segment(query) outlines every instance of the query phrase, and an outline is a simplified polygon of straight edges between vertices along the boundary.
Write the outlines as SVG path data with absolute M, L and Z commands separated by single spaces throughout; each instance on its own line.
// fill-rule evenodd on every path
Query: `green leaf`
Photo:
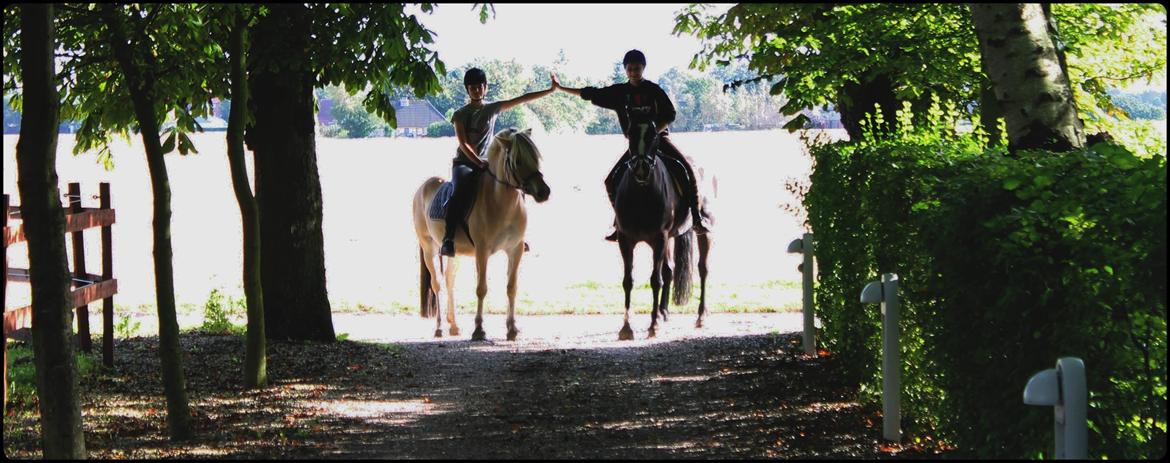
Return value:
M 176 133 L 173 129 L 162 146 L 162 154 L 166 154 L 171 152 L 175 149 L 176 137 Z
M 1004 180 L 1003 184 L 1003 188 L 1010 191 L 1018 188 L 1022 182 L 1020 178 L 1009 178 Z
M 790 133 L 804 128 L 805 126 L 810 120 L 807 116 L 803 114 L 799 114 L 794 118 L 783 126 L 783 128 L 788 130 Z

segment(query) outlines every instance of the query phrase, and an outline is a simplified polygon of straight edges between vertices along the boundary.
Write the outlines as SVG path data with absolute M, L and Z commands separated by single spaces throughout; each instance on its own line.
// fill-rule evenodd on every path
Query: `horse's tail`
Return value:
M 438 315 L 438 305 L 437 296 L 432 289 L 431 281 L 432 275 L 428 269 L 425 261 L 425 257 L 422 247 L 419 248 L 420 262 L 420 315 L 424 318 L 428 318 Z
M 687 232 L 676 237 L 674 243 L 673 295 L 674 305 L 684 305 L 688 303 L 692 292 L 692 269 L 694 230 L 688 230 Z

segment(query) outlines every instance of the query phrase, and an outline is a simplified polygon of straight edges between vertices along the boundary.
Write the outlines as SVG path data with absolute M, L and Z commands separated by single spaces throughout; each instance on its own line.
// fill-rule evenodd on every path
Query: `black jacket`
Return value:
M 677 115 L 671 100 L 659 85 L 644 79 L 637 87 L 627 83 L 616 84 L 602 88 L 586 87 L 581 90 L 581 97 L 597 106 L 613 110 L 617 113 L 623 135 L 628 132 L 631 117 L 640 119 L 645 118 L 657 123 L 672 123 Z M 664 134 L 670 133 L 668 129 Z

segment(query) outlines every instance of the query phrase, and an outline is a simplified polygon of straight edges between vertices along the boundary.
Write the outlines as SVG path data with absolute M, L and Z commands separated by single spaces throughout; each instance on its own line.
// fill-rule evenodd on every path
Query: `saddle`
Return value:
M 665 156 L 656 151 L 653 157 L 660 161 L 667 172 L 671 184 L 674 188 L 675 193 L 680 197 L 685 197 L 685 190 L 682 186 L 682 181 L 687 181 L 688 177 L 686 169 L 679 160 Z M 632 159 L 624 162 L 620 169 L 619 175 L 615 175 L 614 181 L 616 182 L 618 177 L 626 172 L 630 167 Z
M 454 193 L 454 182 L 448 181 L 441 185 L 429 205 L 427 211 L 428 218 L 435 220 L 445 220 L 449 203 Z M 471 241 L 470 233 L 467 224 L 467 220 L 477 200 L 478 184 L 483 174 L 478 172 L 467 179 L 469 189 L 467 203 L 463 216 L 460 218 L 465 232 L 469 241 Z

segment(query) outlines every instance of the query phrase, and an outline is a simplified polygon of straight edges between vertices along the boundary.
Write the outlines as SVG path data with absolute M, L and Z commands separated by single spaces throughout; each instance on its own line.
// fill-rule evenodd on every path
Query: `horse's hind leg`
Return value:
M 519 332 L 515 325 L 514 313 L 515 299 L 517 288 L 517 284 L 518 268 L 522 257 L 524 253 L 524 247 L 523 243 L 508 253 L 508 271 L 507 294 L 508 299 L 507 328 L 507 340 L 511 342 L 515 340 Z
M 652 321 L 648 333 L 648 338 L 652 338 L 656 336 L 656 332 L 658 321 L 659 310 L 658 309 L 659 297 L 663 297 L 664 293 L 661 292 L 662 286 L 662 264 L 664 260 L 665 242 L 665 236 L 659 236 L 654 239 L 651 245 L 652 246 L 653 264 L 650 283 L 652 288 L 652 298 L 653 302 L 652 313 Z
M 447 318 L 449 325 L 449 333 L 452 337 L 461 334 L 456 322 L 455 314 L 454 287 L 455 276 L 458 266 L 458 259 L 451 257 L 446 258 L 447 264 L 445 270 L 445 284 L 447 292 Z
M 630 243 L 625 237 L 619 235 L 619 247 L 623 261 L 624 270 L 623 285 L 625 306 L 624 324 L 619 333 L 619 340 L 633 340 L 633 332 L 629 323 L 630 297 L 633 285 L 632 270 L 633 247 L 634 243 Z
M 443 259 L 438 254 L 437 249 L 432 245 L 424 245 L 423 250 L 424 262 L 428 270 L 432 276 L 430 279 L 431 291 L 436 299 L 440 293 L 440 288 L 438 274 L 438 268 L 435 264 L 436 257 Z M 435 313 L 436 323 L 435 337 L 442 337 L 441 324 L 442 317 L 440 313 Z
M 708 272 L 707 260 L 711 242 L 711 233 L 698 235 L 698 247 L 699 253 L 698 268 L 701 281 L 700 302 L 698 309 L 698 317 L 696 321 L 696 328 L 702 328 L 706 311 L 705 304 L 705 291 Z

